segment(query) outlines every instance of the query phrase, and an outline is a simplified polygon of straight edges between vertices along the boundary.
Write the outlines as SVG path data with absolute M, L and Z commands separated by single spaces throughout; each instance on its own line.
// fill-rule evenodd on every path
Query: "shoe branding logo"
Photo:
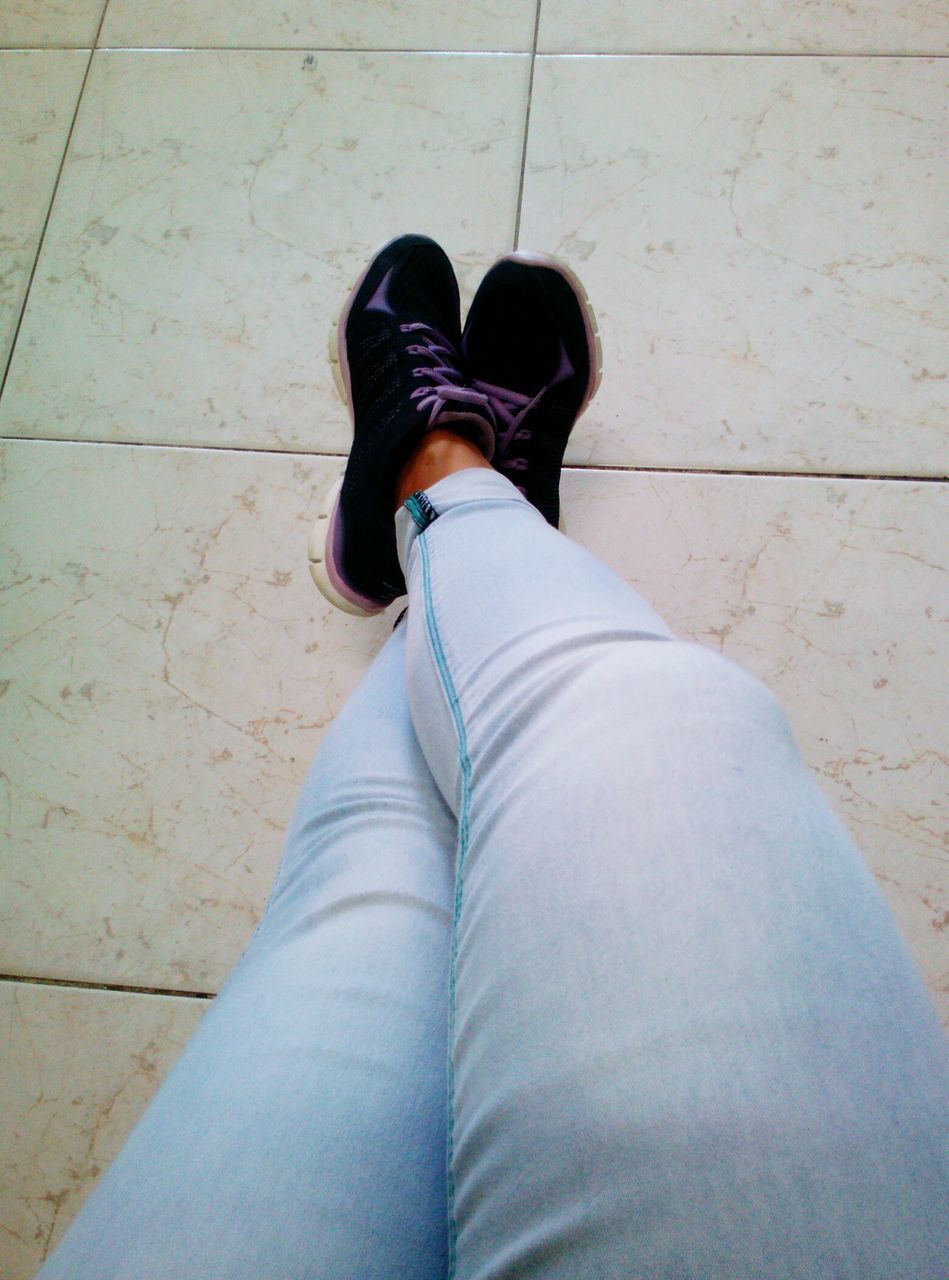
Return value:
M 386 273 L 365 307 L 364 311 L 375 311 L 394 316 L 395 311 L 388 299 L 388 288 L 393 269 L 391 268 Z

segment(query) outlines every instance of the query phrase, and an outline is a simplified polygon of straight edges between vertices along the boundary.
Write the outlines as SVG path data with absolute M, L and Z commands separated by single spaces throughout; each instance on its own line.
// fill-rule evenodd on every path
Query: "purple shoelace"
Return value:
M 410 395 L 419 412 L 429 411 L 428 426 L 433 427 L 447 407 L 462 405 L 490 418 L 490 408 L 487 395 L 465 384 L 465 377 L 459 368 L 460 360 L 457 350 L 439 331 L 423 323 L 401 323 L 400 328 L 403 333 L 418 333 L 420 341 L 406 346 L 407 353 L 427 358 L 432 364 L 416 367 L 412 372 L 417 378 L 424 379 L 427 384 L 417 387 Z
M 421 340 L 406 347 L 407 353 L 425 358 L 432 363 L 414 368 L 412 373 L 426 383 L 410 393 L 420 412 L 428 411 L 428 427 L 434 426 L 447 407 L 457 414 L 457 406 L 463 406 L 488 419 L 497 431 L 496 448 L 492 464 L 500 470 L 522 472 L 528 470 L 527 458 L 508 455 L 516 441 L 529 442 L 533 431 L 521 425 L 549 388 L 543 387 L 534 397 L 479 380 L 466 385 L 458 351 L 439 331 L 421 322 L 400 324 L 402 333 L 417 333 Z M 523 496 L 528 496 L 524 486 L 516 485 Z
M 498 432 L 493 463 L 499 470 L 526 471 L 529 465 L 526 458 L 508 456 L 508 451 L 516 441 L 528 442 L 532 436 L 532 430 L 521 425 L 529 412 L 539 403 L 548 388 L 544 386 L 534 397 L 475 379 L 472 384 L 476 391 L 484 395 L 497 427 L 501 428 Z M 526 489 L 520 485 L 516 485 L 520 492 L 527 498 Z

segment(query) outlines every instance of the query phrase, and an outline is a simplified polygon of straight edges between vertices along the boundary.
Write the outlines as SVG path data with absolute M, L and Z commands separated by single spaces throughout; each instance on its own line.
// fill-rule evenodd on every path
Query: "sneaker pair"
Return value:
M 601 354 L 594 316 L 582 286 L 567 266 L 545 255 L 517 252 L 503 257 L 488 271 L 475 296 L 462 333 L 458 285 L 449 258 L 433 240 L 421 235 L 404 235 L 392 241 L 376 254 L 351 291 L 336 329 L 335 380 L 353 418 L 354 440 L 345 471 L 325 499 L 310 540 L 310 568 L 318 589 L 336 606 L 358 616 L 376 615 L 407 590 L 397 554 L 393 513 L 399 472 L 423 434 L 440 426 L 474 438 L 486 457 L 556 527 L 559 521 L 559 480 L 564 451 L 572 427 L 589 402 L 600 380 Z

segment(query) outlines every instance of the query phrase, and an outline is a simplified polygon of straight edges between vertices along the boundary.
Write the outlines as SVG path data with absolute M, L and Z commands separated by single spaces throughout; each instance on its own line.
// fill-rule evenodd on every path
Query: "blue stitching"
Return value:
M 464 861 L 467 850 L 471 768 L 464 725 L 459 702 L 451 677 L 435 619 L 431 588 L 428 548 L 424 539 L 417 535 L 416 540 L 421 552 L 425 606 L 426 629 L 450 708 L 458 739 L 459 762 L 462 776 L 462 804 L 459 819 L 459 847 L 457 857 L 449 974 L 448 1047 L 447 1196 L 449 1224 L 448 1245 L 448 1280 L 453 1280 L 456 1268 L 455 1255 L 457 1232 L 454 1214 L 454 1185 L 452 1169 L 454 1113 L 454 1078 L 452 1058 L 455 1017 L 455 973 L 458 944 L 457 930 L 462 898 Z

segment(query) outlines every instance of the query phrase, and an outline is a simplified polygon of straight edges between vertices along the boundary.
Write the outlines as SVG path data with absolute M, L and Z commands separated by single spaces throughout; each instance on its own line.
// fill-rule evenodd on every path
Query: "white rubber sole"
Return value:
M 361 609 L 338 591 L 330 578 L 326 565 L 326 549 L 327 537 L 343 478 L 341 474 L 335 481 L 323 501 L 316 520 L 312 528 L 308 545 L 308 559 L 311 576 L 315 584 L 326 599 L 340 609 L 356 616 L 373 616 L 370 611 Z

